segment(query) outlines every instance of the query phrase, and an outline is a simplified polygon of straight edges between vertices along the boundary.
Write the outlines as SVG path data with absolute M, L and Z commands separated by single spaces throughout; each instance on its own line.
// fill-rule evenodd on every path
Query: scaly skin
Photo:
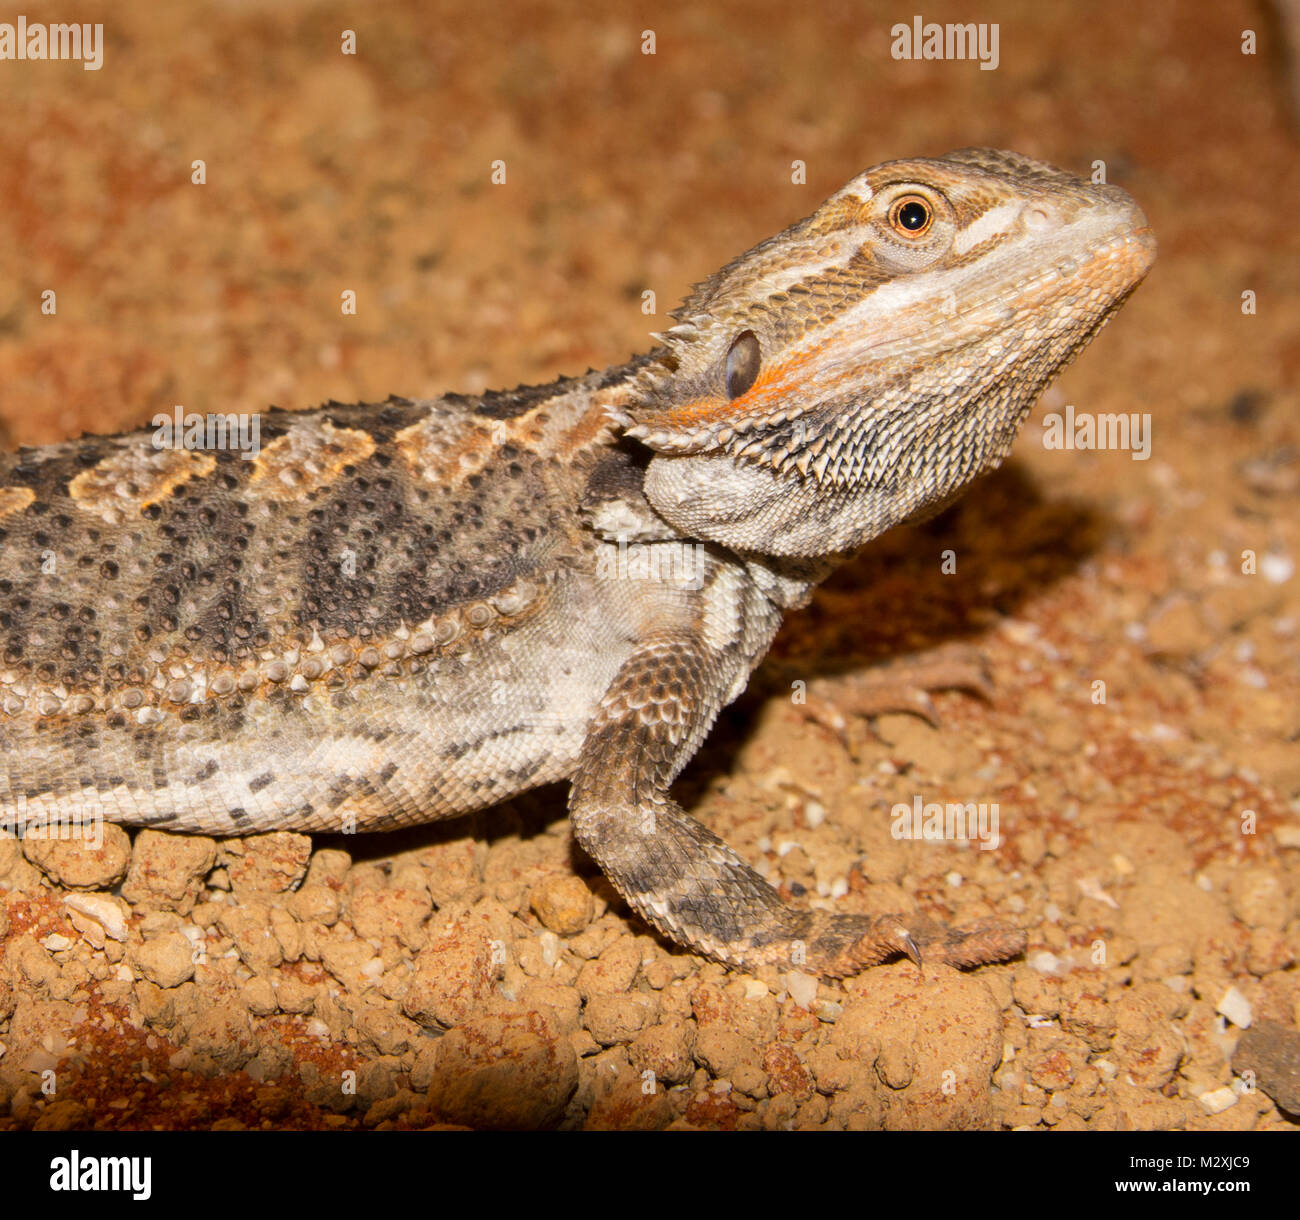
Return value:
M 573 831 L 635 910 L 672 939 L 730 965 L 787 964 L 841 976 L 900 952 L 967 966 L 1017 953 L 1024 936 L 997 922 L 956 930 L 913 916 L 868 917 L 797 910 L 667 794 L 723 706 L 740 693 L 788 611 L 846 555 L 893 525 L 935 512 L 1006 455 L 1037 394 L 1111 316 L 1150 267 L 1155 241 L 1131 198 L 1012 154 L 971 149 L 942 159 L 891 162 L 861 174 L 806 219 L 746 253 L 698 287 L 650 355 L 599 374 L 506 393 L 267 413 L 256 461 L 234 452 L 155 448 L 152 431 L 77 440 L 0 458 L 0 811 L 8 819 L 91 818 L 204 834 L 385 828 L 467 813 L 549 781 L 570 778 Z

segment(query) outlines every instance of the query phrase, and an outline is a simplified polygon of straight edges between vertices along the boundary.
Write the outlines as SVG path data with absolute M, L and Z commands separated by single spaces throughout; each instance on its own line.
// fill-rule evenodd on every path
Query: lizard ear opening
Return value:
M 734 340 L 728 352 L 725 367 L 725 381 L 728 397 L 734 400 L 749 390 L 757 379 L 761 366 L 761 348 L 753 331 L 745 330 Z

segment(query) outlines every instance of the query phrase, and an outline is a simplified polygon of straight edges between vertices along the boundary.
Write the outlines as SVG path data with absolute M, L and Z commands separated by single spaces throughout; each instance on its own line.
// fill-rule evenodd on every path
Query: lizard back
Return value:
M 595 543 L 571 511 L 589 482 L 595 497 L 626 465 L 605 415 L 631 373 L 622 368 L 509 392 L 271 412 L 259 417 L 260 453 L 159 446 L 157 429 L 79 440 L 0 456 L 0 752 L 0 808 L 32 814 L 76 812 L 178 829 L 222 827 L 232 834 L 263 826 L 336 829 L 351 817 L 368 829 L 466 811 L 564 774 L 581 738 L 570 721 L 610 675 L 576 664 L 564 675 L 565 650 L 609 649 L 610 640 L 580 639 L 588 607 L 557 604 L 578 595 L 564 574 L 591 570 Z M 555 714 L 511 655 L 550 657 L 554 692 L 570 706 Z M 513 722 L 521 739 L 516 768 L 476 768 L 476 747 L 509 740 Z M 579 624 L 568 642 L 547 625 L 558 620 Z

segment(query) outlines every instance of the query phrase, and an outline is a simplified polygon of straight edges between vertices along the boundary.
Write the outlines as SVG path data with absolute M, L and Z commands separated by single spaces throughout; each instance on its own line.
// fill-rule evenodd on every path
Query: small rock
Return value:
M 1055 955 L 1045 950 L 1029 954 L 1028 963 L 1032 969 L 1042 974 L 1055 975 L 1061 973 L 1062 965 L 1061 960 Z
M 163 988 L 174 988 L 194 976 L 193 949 L 188 939 L 181 932 L 170 932 L 147 941 L 132 953 L 131 959 L 144 977 Z
M 530 905 L 538 918 L 547 929 L 560 935 L 574 935 L 588 927 L 594 918 L 595 905 L 592 890 L 577 876 L 550 876 L 534 888 L 530 896 Z
M 815 976 L 799 971 L 791 971 L 783 976 L 783 980 L 793 1002 L 806 1010 L 811 1011 L 816 1000 L 818 988 L 818 980 Z
M 1198 1100 L 1207 1113 L 1213 1115 L 1221 1113 L 1230 1108 L 1237 1103 L 1238 1097 L 1231 1087 L 1225 1086 L 1200 1094 Z
M 290 832 L 274 832 L 223 842 L 224 863 L 228 872 L 231 887 L 236 895 L 279 893 L 294 890 L 306 875 L 311 857 L 311 839 L 307 835 Z
M 1216 1005 L 1216 1011 L 1241 1029 L 1247 1029 L 1252 1025 L 1253 1011 L 1249 1001 L 1234 985 L 1228 989 Z
M 251 1013 L 256 1016 L 268 1016 L 277 1011 L 276 993 L 269 979 L 261 976 L 255 976 L 243 985 L 242 998 Z
M 90 928 L 92 924 L 100 930 L 98 948 L 103 948 L 103 937 L 122 942 L 126 941 L 128 930 L 126 919 L 127 909 L 122 901 L 110 895 L 99 893 L 78 893 L 68 895 L 65 899 L 65 905 L 69 908 L 71 920 L 81 933 L 93 942 Z
M 253 1057 L 256 1048 L 247 1011 L 233 1004 L 225 1004 L 202 1011 L 190 1027 L 188 1044 L 194 1055 L 210 1057 L 217 1071 L 227 1073 L 239 1070 Z
M 1300 1114 L 1300 1032 L 1272 1020 L 1260 1020 L 1239 1039 L 1232 1061 L 1233 1070 L 1239 1075 L 1249 1071 L 1254 1072 L 1258 1088 L 1289 1114 Z
M 696 1035 L 694 1023 L 678 1017 L 670 1017 L 665 1021 L 638 1034 L 629 1047 L 629 1054 L 633 1068 L 639 1073 L 650 1071 L 657 1081 L 669 1085 L 683 1084 L 689 1079 L 695 1066 L 693 1057 Z
M 421 1025 L 450 1027 L 462 1023 L 491 994 L 498 971 L 497 959 L 489 939 L 480 928 L 457 924 L 432 940 L 416 959 L 414 972 L 403 1000 L 403 1011 Z
M 35 1131 L 64 1131 L 77 1130 L 89 1127 L 89 1114 L 84 1104 L 74 1100 L 59 1100 L 48 1104 L 33 1126 Z
M 200 895 L 204 879 L 213 868 L 216 856 L 216 842 L 211 838 L 171 834 L 145 829 L 138 834 L 133 849 L 130 870 L 121 892 L 127 901 L 187 914 L 193 909 Z
M 352 924 L 358 935 L 367 939 L 379 939 L 387 935 L 395 935 L 402 944 L 413 949 L 419 948 L 425 940 L 423 926 L 433 910 L 432 901 L 426 888 L 391 887 L 393 888 L 361 890 L 353 895 L 350 911 Z
M 641 968 L 642 948 L 634 938 L 621 938 L 614 942 L 595 959 L 585 963 L 580 970 L 576 984 L 584 1000 L 589 1000 L 596 994 L 624 994 L 630 991 Z
M 314 1011 L 315 999 L 314 989 L 306 983 L 289 975 L 281 977 L 277 984 L 276 997 L 280 1011 L 294 1014 L 309 1015 Z
M 314 883 L 310 880 L 311 874 L 309 869 L 308 881 L 289 898 L 288 908 L 295 918 L 304 923 L 316 922 L 328 927 L 334 925 L 339 917 L 341 902 L 338 892 L 331 885 Z
M 653 993 L 633 992 L 629 994 L 615 995 L 605 994 L 593 996 L 587 1003 L 584 1015 L 584 1023 L 596 1042 L 606 1046 L 629 1041 L 654 1021 L 658 1014 L 658 997 Z
M 113 888 L 126 875 L 131 855 L 129 838 L 122 828 L 113 824 L 104 824 L 101 839 L 79 838 L 62 839 L 26 837 L 23 841 L 23 853 L 31 863 L 57 885 L 79 890 L 101 890 Z
M 579 1081 L 575 1051 L 548 1009 L 513 1005 L 476 1015 L 441 1038 L 428 1089 L 429 1104 L 450 1121 L 481 1129 L 537 1129 L 558 1124 Z

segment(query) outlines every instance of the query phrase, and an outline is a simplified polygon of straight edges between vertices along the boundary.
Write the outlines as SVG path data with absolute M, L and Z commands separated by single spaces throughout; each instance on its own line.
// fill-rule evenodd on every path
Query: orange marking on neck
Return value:
M 765 365 L 752 387 L 732 401 L 719 394 L 707 395 L 676 406 L 646 422 L 654 426 L 672 430 L 692 431 L 706 427 L 723 425 L 732 420 L 769 416 L 785 408 L 792 394 L 797 393 L 807 370 L 820 353 L 822 344 L 779 363 Z

